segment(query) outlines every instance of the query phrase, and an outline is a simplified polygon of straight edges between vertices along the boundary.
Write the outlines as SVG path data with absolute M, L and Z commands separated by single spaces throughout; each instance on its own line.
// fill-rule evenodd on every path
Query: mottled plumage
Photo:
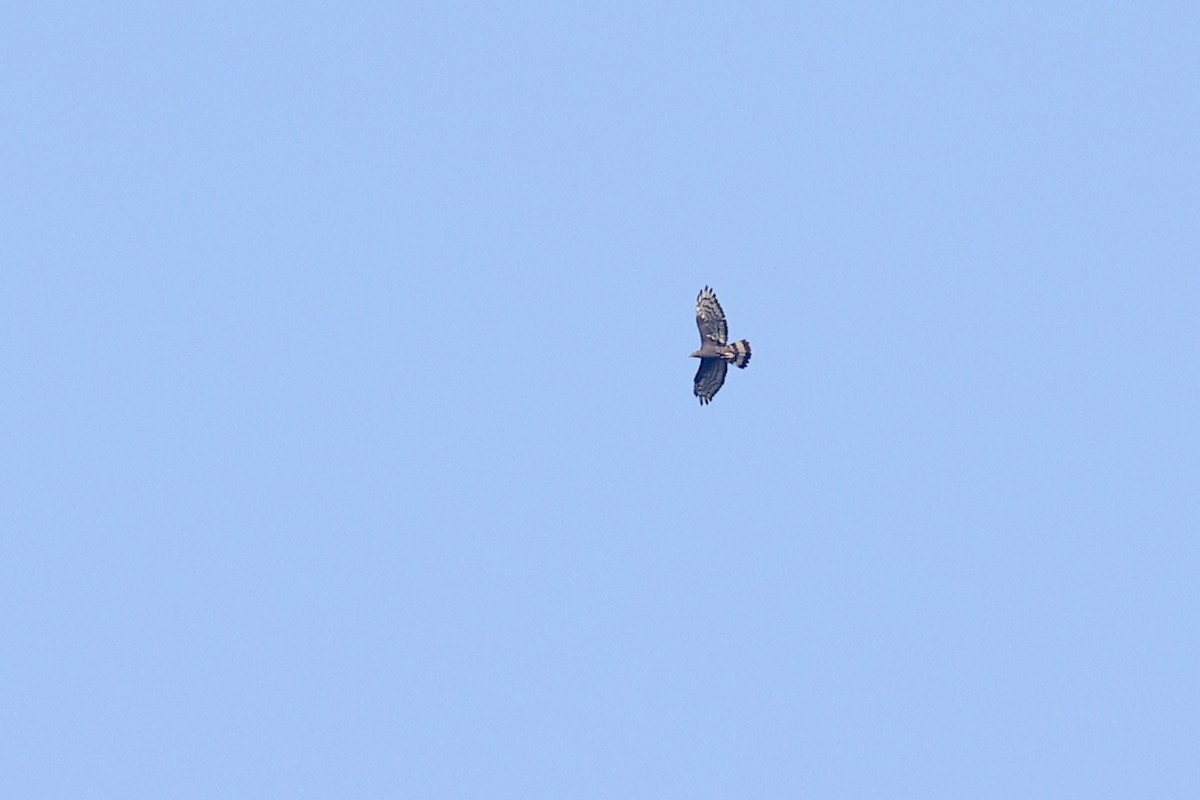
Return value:
M 709 403 L 724 383 L 729 363 L 739 368 L 745 368 L 750 361 L 751 351 L 749 341 L 743 340 L 728 344 L 728 328 L 726 318 L 714 291 L 706 286 L 698 295 L 696 309 L 696 320 L 701 338 L 701 348 L 690 355 L 702 361 L 694 379 L 694 392 L 702 405 Z

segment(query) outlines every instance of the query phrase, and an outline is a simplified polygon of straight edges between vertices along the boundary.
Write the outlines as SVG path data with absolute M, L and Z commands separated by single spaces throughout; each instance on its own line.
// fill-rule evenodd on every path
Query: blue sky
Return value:
M 0 506 L 0 795 L 26 798 L 494 797 L 1191 798 L 1200 794 L 1200 428 L 1200 226 L 1200 11 L 1186 3 L 843 4 L 306 4 L 25 4 L 0 19 L 4 256 L 0 287 L 4 501 Z M 703 409 L 692 395 L 695 294 L 716 287 L 735 335 L 753 342 L 755 358 Z

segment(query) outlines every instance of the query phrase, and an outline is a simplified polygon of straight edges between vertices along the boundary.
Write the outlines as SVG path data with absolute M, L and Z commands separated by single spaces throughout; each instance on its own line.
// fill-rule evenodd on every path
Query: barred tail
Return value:
M 744 339 L 730 344 L 733 351 L 730 361 L 738 368 L 744 368 L 748 365 L 752 354 L 749 341 Z

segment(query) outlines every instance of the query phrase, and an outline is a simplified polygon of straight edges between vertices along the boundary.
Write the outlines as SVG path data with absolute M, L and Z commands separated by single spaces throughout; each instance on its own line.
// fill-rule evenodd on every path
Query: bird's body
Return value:
M 701 405 L 709 403 L 724 383 L 729 363 L 739 368 L 746 368 L 752 355 L 749 342 L 743 339 L 730 344 L 728 340 L 728 328 L 726 318 L 714 291 L 706 286 L 698 295 L 696 309 L 696 320 L 701 339 L 701 348 L 690 355 L 700 359 L 701 363 L 694 380 L 694 394 L 699 398 Z

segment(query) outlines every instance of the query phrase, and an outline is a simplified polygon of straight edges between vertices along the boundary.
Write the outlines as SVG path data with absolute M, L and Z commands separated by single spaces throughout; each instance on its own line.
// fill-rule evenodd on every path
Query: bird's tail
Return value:
M 729 359 L 734 366 L 744 369 L 749 363 L 752 354 L 750 344 L 748 341 L 744 339 L 733 343 L 730 346 L 733 352 Z

